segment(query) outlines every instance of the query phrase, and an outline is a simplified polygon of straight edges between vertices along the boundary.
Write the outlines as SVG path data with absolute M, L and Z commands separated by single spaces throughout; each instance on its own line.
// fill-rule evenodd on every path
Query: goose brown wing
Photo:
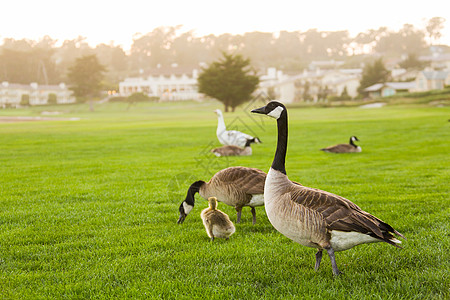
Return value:
M 218 172 L 211 178 L 211 182 L 215 181 L 219 181 L 224 184 L 231 185 L 247 194 L 264 194 L 264 185 L 266 177 L 266 173 L 258 169 L 253 168 L 241 167 L 229 167 Z
M 392 227 L 366 212 L 361 210 L 357 205 L 342 197 L 328 192 L 296 185 L 291 185 L 291 199 L 292 201 L 321 214 L 329 231 L 334 230 L 349 232 L 354 231 L 366 234 L 385 240 L 393 236 L 388 232 L 396 232 Z
M 321 149 L 321 150 L 325 151 L 341 153 L 339 152 L 347 152 L 352 150 L 353 146 L 349 144 L 338 144 L 336 145 Z

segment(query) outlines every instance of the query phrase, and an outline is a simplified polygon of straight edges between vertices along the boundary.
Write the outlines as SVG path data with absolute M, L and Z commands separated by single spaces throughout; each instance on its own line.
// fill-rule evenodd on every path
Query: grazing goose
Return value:
M 186 198 L 181 204 L 179 208 L 180 216 L 177 223 L 182 224 L 186 217 L 194 207 L 195 199 L 194 195 L 198 192 L 200 196 L 206 199 L 210 197 L 216 197 L 219 201 L 236 208 L 237 214 L 237 223 L 240 223 L 242 207 L 246 206 L 250 206 L 253 217 L 253 224 L 256 224 L 256 214 L 255 207 L 264 205 L 264 184 L 266 177 L 266 173 L 258 169 L 243 167 L 230 167 L 217 172 L 208 182 L 202 181 L 197 181 L 191 184 L 187 192 Z
M 383 241 L 400 248 L 397 244 L 401 242 L 395 238 L 393 234 L 405 237 L 386 223 L 366 212 L 350 201 L 340 196 L 327 192 L 293 183 L 287 177 L 285 167 L 285 159 L 287 150 L 288 132 L 288 117 L 286 108 L 283 104 L 273 100 L 263 107 L 251 111 L 254 113 L 265 114 L 277 120 L 278 134 L 277 146 L 274 159 L 266 178 L 264 193 L 264 199 L 265 209 L 270 222 L 278 231 L 290 239 L 305 246 L 317 248 L 315 269 L 319 269 L 323 248 L 327 251 L 330 258 L 334 275 L 339 275 L 339 271 L 336 262 L 334 252 L 346 250 L 360 244 Z
M 215 154 L 215 155 L 219 157 L 222 156 L 248 156 L 252 155 L 252 151 L 251 144 L 255 142 L 256 138 L 251 138 L 253 139 L 247 139 L 245 146 L 243 148 L 233 145 L 227 145 L 217 148 L 212 149 L 211 152 Z
M 215 237 L 220 238 L 225 238 L 227 241 L 231 235 L 235 232 L 235 226 L 229 218 L 227 214 L 217 209 L 217 198 L 213 197 L 208 197 L 209 207 L 205 209 L 201 212 L 201 217 L 207 233 L 213 242 Z
M 222 112 L 219 108 L 214 111 L 218 117 L 218 124 L 216 132 L 217 137 L 220 143 L 224 145 L 233 145 L 241 147 L 244 147 L 248 139 L 253 139 L 253 137 L 247 134 L 234 130 L 227 130 L 225 124 Z M 255 137 L 255 143 L 260 143 L 259 138 Z
M 326 152 L 339 153 L 346 153 L 361 152 L 361 147 L 354 144 L 355 141 L 359 141 L 357 137 L 355 136 L 351 136 L 350 139 L 349 144 L 339 144 L 320 149 L 321 150 Z

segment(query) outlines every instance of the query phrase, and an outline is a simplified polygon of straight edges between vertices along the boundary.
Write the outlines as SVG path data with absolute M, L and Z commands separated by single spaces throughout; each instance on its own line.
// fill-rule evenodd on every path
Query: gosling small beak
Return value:
M 262 114 L 266 114 L 265 112 L 265 108 L 266 108 L 264 105 L 263 107 L 255 109 L 254 109 L 250 112 L 255 113 Z

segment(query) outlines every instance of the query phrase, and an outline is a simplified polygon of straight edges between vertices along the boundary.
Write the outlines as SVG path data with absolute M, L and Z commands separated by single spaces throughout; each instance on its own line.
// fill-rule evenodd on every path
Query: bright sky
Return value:
M 46 35 L 61 42 L 81 36 L 86 37 L 88 43 L 92 46 L 102 43 L 120 45 L 126 50 L 132 45 L 134 33 L 147 33 L 160 26 L 170 26 L 183 25 L 182 31 L 194 30 L 196 36 L 211 34 L 218 35 L 224 33 L 239 34 L 255 31 L 269 32 L 286 31 L 305 31 L 315 27 L 320 31 L 328 31 L 349 30 L 351 36 L 369 29 L 377 29 L 384 26 L 397 31 L 406 23 L 411 24 L 420 29 L 424 29 L 428 20 L 433 17 L 442 17 L 446 19 L 442 33 L 441 42 L 450 46 L 450 10 L 445 0 L 382 0 L 374 1 L 352 0 L 317 0 L 311 1 L 289 0 L 221 0 L 170 0 L 148 1 L 128 0 L 3 0 L 1 5 L 0 30 L 0 43 L 6 38 L 38 40 Z

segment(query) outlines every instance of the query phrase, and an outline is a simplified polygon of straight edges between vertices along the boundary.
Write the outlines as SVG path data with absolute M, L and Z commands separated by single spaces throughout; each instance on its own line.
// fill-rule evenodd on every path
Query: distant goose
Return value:
M 180 216 L 177 223 L 181 224 L 193 208 L 195 201 L 195 194 L 198 192 L 200 196 L 206 199 L 216 196 L 217 200 L 235 208 L 237 212 L 237 223 L 240 223 L 242 207 L 247 206 L 251 207 L 254 225 L 256 222 L 256 214 L 255 207 L 264 205 L 264 184 L 266 177 L 266 173 L 258 169 L 243 167 L 229 167 L 218 172 L 207 182 L 201 180 L 192 183 L 188 190 L 185 200 L 181 204 L 179 208 Z
M 252 151 L 251 144 L 255 142 L 256 138 L 251 138 L 253 139 L 247 139 L 244 148 L 239 147 L 234 145 L 227 145 L 217 148 L 212 149 L 211 152 L 215 154 L 215 155 L 219 157 L 222 156 L 247 156 L 252 155 Z
M 288 130 L 288 117 L 286 108 L 283 104 L 276 101 L 271 101 L 265 106 L 251 111 L 254 113 L 265 114 L 277 120 L 278 134 L 277 146 L 274 159 L 265 183 L 264 196 L 265 209 L 270 222 L 278 231 L 290 239 L 302 245 L 310 247 L 317 248 L 315 269 L 319 269 L 323 249 L 327 250 L 331 262 L 334 276 L 340 274 L 335 258 L 334 252 L 346 250 L 360 244 L 383 241 L 400 248 L 397 244 L 402 243 L 393 236 L 405 237 L 386 223 L 366 212 L 350 201 L 340 196 L 327 192 L 293 183 L 287 177 L 285 167 L 285 159 L 287 150 Z
M 344 153 L 361 152 L 361 147 L 354 144 L 355 141 L 359 141 L 357 137 L 355 136 L 351 136 L 350 139 L 349 144 L 339 144 L 320 149 L 321 150 L 326 152 L 339 153 Z
M 231 235 L 235 232 L 235 226 L 229 218 L 227 214 L 217 209 L 217 198 L 213 197 L 208 198 L 209 207 L 205 209 L 201 212 L 201 217 L 207 233 L 213 242 L 215 237 L 220 238 L 225 238 L 227 241 Z
M 241 147 L 244 147 L 248 139 L 253 139 L 254 137 L 236 130 L 227 130 L 225 124 L 222 112 L 219 108 L 214 111 L 218 117 L 218 124 L 216 132 L 217 137 L 220 143 L 224 145 L 233 145 Z M 260 143 L 259 138 L 255 137 L 255 143 Z

